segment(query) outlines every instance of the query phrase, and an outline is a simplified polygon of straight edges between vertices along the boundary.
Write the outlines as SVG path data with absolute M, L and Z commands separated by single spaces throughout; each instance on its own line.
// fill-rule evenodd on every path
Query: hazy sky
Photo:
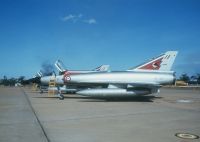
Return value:
M 1 0 L 0 3 L 0 61 L 0 79 L 4 75 L 17 77 L 21 75 L 31 77 L 40 69 L 42 64 L 46 62 L 53 64 L 57 59 L 61 59 L 69 69 L 92 69 L 102 64 L 111 64 L 111 70 L 125 70 L 138 64 L 150 58 L 158 55 L 168 50 L 178 50 L 179 52 L 173 68 L 178 74 L 185 73 L 200 73 L 200 0 Z

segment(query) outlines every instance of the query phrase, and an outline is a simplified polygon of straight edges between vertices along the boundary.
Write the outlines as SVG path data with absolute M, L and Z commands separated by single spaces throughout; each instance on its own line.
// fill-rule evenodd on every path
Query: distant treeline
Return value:
M 38 78 L 34 78 L 26 80 L 24 76 L 20 76 L 19 78 L 8 78 L 5 76 L 3 76 L 3 79 L 0 79 L 0 85 L 9 86 L 14 86 L 18 83 L 19 84 L 24 85 L 28 84 L 32 82 L 37 82 L 38 80 Z M 200 74 L 198 74 L 190 76 L 185 73 L 183 74 L 178 78 L 177 79 L 177 80 L 182 81 L 186 82 L 184 83 L 193 84 L 200 84 Z
M 187 82 L 185 83 L 192 84 L 200 84 L 200 74 L 199 73 L 195 75 L 190 76 L 185 73 L 183 74 L 179 77 L 180 78 L 176 80 Z
M 23 76 L 18 77 L 20 78 L 13 78 L 15 77 L 9 78 L 8 78 L 5 76 L 3 76 L 3 79 L 0 79 L 0 85 L 9 86 L 15 86 L 16 83 L 23 84 L 25 84 L 26 80 L 25 82 L 25 77 Z

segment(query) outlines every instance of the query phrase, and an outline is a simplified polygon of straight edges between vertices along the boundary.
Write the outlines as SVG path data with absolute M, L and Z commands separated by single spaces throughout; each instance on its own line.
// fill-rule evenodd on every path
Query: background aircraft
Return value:
M 59 72 L 60 75 L 65 74 L 65 72 L 67 72 L 71 74 L 78 74 L 83 73 L 94 72 L 103 71 L 107 71 L 105 72 L 109 71 L 110 67 L 110 65 L 102 65 L 93 69 L 94 70 L 70 70 L 66 69 L 66 68 L 62 61 L 61 60 L 57 60 L 55 63 L 55 66 Z
M 75 93 L 77 91 L 77 87 L 75 86 L 71 86 L 65 85 L 63 80 L 64 76 L 67 76 L 69 74 L 79 74 L 90 73 L 101 72 L 105 72 L 109 71 L 110 66 L 108 65 L 103 65 L 96 68 L 92 70 L 68 70 L 65 68 L 63 63 L 61 62 L 63 61 L 58 60 L 55 62 L 55 66 L 58 70 L 61 75 L 57 75 L 53 74 L 52 76 L 47 76 L 41 77 L 40 81 L 42 85 L 48 86 L 47 85 L 49 84 L 50 80 L 54 80 L 56 84 L 56 86 L 54 87 L 49 88 L 49 89 L 58 91 L 59 88 L 62 92 L 69 93 L 69 92 L 71 93 Z M 63 99 L 63 97 L 61 94 L 61 99 Z M 46 90 L 47 90 L 47 88 L 43 89 Z
M 92 70 L 70 70 L 64 69 L 61 61 L 56 61 L 55 65 L 58 70 L 62 75 L 58 75 L 46 76 L 40 78 L 42 79 L 40 79 L 42 84 L 47 85 L 48 85 L 50 80 L 53 79 L 55 79 L 56 83 L 56 84 L 60 85 L 64 85 L 64 83 L 63 78 L 68 75 L 71 74 L 69 75 L 76 74 L 81 74 L 90 73 L 101 72 L 105 72 L 109 71 L 110 66 L 108 65 L 102 65 Z

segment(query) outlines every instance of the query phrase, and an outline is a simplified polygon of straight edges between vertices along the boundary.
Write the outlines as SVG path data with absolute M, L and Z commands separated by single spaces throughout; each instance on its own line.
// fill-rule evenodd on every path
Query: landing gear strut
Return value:
M 64 100 L 64 95 L 60 94 L 58 94 L 59 100 Z
M 64 100 L 64 96 L 61 91 L 59 86 L 57 87 L 58 93 L 58 95 L 57 93 L 59 100 Z

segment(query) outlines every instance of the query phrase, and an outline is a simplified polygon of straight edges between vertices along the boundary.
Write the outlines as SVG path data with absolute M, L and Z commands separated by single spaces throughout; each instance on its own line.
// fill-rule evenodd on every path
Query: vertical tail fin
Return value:
M 62 61 L 61 60 L 57 60 L 55 63 L 55 67 L 57 68 L 59 72 L 65 72 L 66 70 L 66 69 Z
M 33 78 L 39 77 L 43 77 L 43 75 L 41 71 L 40 71 L 38 72 L 37 72 L 36 76 L 35 74 Z
M 94 71 L 108 71 L 110 67 L 110 65 L 103 65 L 101 66 L 100 66 L 94 69 Z
M 177 51 L 168 51 L 164 54 L 161 54 L 161 55 L 155 58 L 151 59 L 148 61 L 135 67 L 128 70 L 129 71 L 151 71 L 155 70 L 160 71 L 170 71 L 174 62 L 175 59 L 178 53 Z
M 170 71 L 174 62 L 176 57 L 178 53 L 177 51 L 168 51 L 167 53 L 166 51 L 164 58 L 162 60 L 160 70 L 163 71 Z
M 40 71 L 38 72 L 37 73 L 38 77 L 42 77 L 43 75 L 44 74 Z

